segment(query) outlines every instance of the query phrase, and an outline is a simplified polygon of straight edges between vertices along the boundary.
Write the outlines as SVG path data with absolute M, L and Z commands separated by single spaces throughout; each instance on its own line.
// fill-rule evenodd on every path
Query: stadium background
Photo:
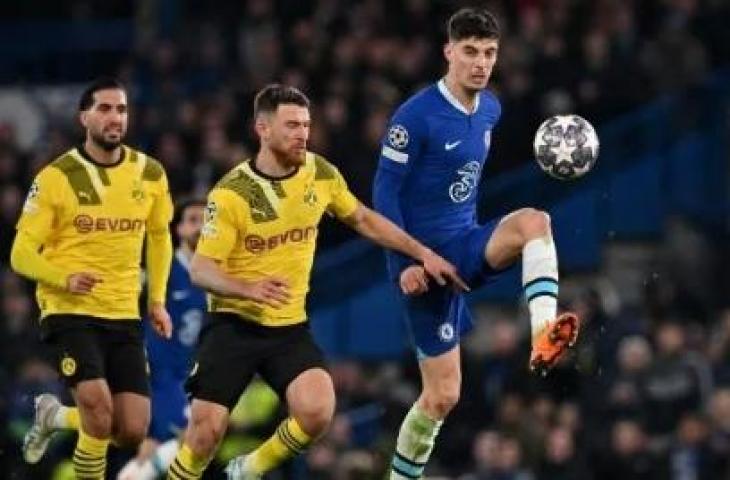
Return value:
M 465 344 L 463 399 L 441 432 L 428 478 L 489 480 L 650 479 L 694 480 L 730 478 L 730 310 L 729 306 L 730 160 L 730 6 L 722 0 L 505 0 L 484 3 L 500 16 L 504 33 L 499 61 L 491 84 L 503 103 L 504 116 L 494 133 L 490 164 L 480 195 L 480 213 L 486 218 L 526 204 L 546 208 L 553 216 L 563 276 L 563 300 L 587 318 L 577 354 L 546 379 L 530 377 L 525 369 L 529 352 L 527 320 L 515 275 L 471 296 L 480 324 Z M 338 165 L 359 197 L 368 203 L 380 135 L 397 102 L 441 75 L 444 20 L 464 2 L 415 0 L 317 1 L 50 1 L 31 0 L 0 5 L 0 247 L 2 254 L 0 345 L 0 472 L 8 479 L 69 479 L 72 437 L 57 442 L 40 466 L 29 468 L 20 461 L 19 443 L 32 415 L 32 396 L 41 390 L 63 391 L 37 340 L 37 321 L 31 286 L 9 272 L 7 258 L 19 209 L 34 173 L 51 158 L 80 139 L 73 117 L 82 85 L 100 74 L 115 74 L 130 86 L 132 109 L 129 143 L 148 151 L 165 163 L 175 198 L 203 194 L 220 175 L 257 147 L 250 126 L 252 95 L 273 79 L 298 86 L 314 99 L 311 147 Z M 331 358 L 339 405 L 331 433 L 302 459 L 270 478 L 323 479 L 382 479 L 401 418 L 417 394 L 417 369 L 383 275 L 382 253 L 330 221 L 323 228 L 310 303 L 314 330 Z M 570 185 L 552 181 L 538 171 L 530 155 L 533 130 L 546 115 L 562 112 L 580 113 L 596 125 L 603 145 L 597 168 L 585 179 Z M 255 389 L 243 400 L 220 454 L 222 461 L 266 436 L 276 423 L 277 407 L 265 390 Z M 118 465 L 126 457 L 118 451 L 111 462 Z

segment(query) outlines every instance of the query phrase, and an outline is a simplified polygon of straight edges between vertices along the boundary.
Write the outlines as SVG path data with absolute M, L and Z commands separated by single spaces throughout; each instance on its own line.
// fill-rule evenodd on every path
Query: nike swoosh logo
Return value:
M 449 151 L 453 149 L 459 145 L 463 141 L 459 140 L 455 142 L 446 142 L 444 146 L 445 150 Z

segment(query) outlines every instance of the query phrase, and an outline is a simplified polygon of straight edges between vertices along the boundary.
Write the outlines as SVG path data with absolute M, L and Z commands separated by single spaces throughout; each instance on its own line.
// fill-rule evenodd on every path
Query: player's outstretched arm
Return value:
M 445 285 L 450 282 L 464 290 L 470 290 L 465 282 L 460 278 L 455 267 L 447 261 L 423 245 L 385 217 L 363 205 L 359 205 L 353 214 L 342 219 L 360 234 L 384 247 L 401 252 L 420 262 L 427 273 L 441 285 Z
M 43 283 L 78 294 L 86 294 L 91 292 L 96 284 L 102 281 L 98 275 L 88 272 L 69 273 L 52 264 L 39 253 L 42 245 L 38 240 L 26 232 L 19 230 L 16 235 L 12 248 L 10 261 L 12 269 L 17 273 L 37 282 Z
M 284 278 L 274 277 L 266 277 L 260 280 L 250 282 L 235 278 L 225 273 L 215 259 L 196 253 L 191 261 L 190 272 L 192 283 L 212 293 L 222 296 L 251 300 L 259 303 L 263 303 L 275 308 L 280 308 L 289 302 L 290 295 L 288 282 Z

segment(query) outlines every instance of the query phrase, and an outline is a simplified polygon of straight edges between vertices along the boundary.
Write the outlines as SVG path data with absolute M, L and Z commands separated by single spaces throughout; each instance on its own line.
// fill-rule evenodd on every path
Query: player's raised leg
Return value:
M 423 386 L 421 395 L 406 416 L 401 426 L 397 440 L 396 449 L 391 466 L 391 480 L 416 479 L 421 478 L 426 464 L 430 456 L 443 421 L 459 400 L 461 384 L 460 349 L 457 344 L 454 348 L 438 356 L 421 358 L 419 364 Z
M 531 208 L 524 208 L 505 216 L 495 229 L 485 248 L 485 258 L 490 267 L 497 269 L 506 268 L 522 255 L 522 281 L 530 314 L 532 338 L 532 352 L 530 363 L 532 369 L 544 373 L 553 366 L 566 350 L 573 345 L 577 337 L 579 326 L 579 319 L 572 313 L 557 314 L 558 282 L 558 261 L 548 214 Z
M 225 433 L 228 425 L 229 411 L 227 407 L 218 403 L 202 400 L 195 398 L 191 406 L 191 415 L 185 435 L 183 444 L 177 454 L 169 469 L 167 479 L 172 480 L 193 480 L 201 478 L 203 473 Z
M 297 376 L 286 388 L 286 396 L 290 416 L 281 423 L 274 434 L 255 450 L 248 455 L 236 457 L 229 464 L 226 470 L 230 480 L 241 480 L 258 479 L 265 473 L 272 470 L 291 458 L 302 453 L 314 441 L 326 432 L 330 424 L 335 408 L 335 396 L 333 384 L 330 376 L 323 368 L 310 368 Z

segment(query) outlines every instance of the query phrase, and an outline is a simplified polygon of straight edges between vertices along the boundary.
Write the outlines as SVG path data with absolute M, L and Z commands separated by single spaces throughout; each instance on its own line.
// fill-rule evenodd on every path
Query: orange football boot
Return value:
M 547 327 L 540 333 L 532 339 L 532 349 L 530 361 L 530 369 L 545 376 L 550 369 L 556 365 L 559 360 L 568 349 L 574 346 L 577 339 L 580 327 L 580 321 L 577 315 L 571 312 L 564 312 L 557 317 L 554 321 L 548 323 Z

